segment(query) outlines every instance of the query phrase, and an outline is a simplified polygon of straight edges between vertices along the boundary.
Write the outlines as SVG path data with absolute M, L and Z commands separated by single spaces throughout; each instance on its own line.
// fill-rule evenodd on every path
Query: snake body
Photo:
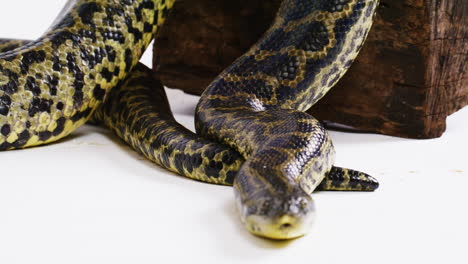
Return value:
M 202 95 L 196 111 L 196 126 L 199 133 L 213 140 L 226 144 L 240 152 L 246 159 L 235 180 L 234 187 L 239 211 L 247 229 L 256 234 L 279 239 L 293 238 L 305 234 L 313 221 L 315 208 L 311 195 L 331 169 L 334 162 L 334 152 L 330 137 L 319 121 L 304 112 L 320 99 L 343 75 L 357 55 L 369 31 L 377 4 L 375 0 L 284 0 L 274 23 L 264 36 L 243 56 L 238 59 L 212 82 Z
M 0 54 L 0 150 L 22 148 L 44 144 L 55 141 L 67 135 L 86 122 L 100 103 L 104 100 L 108 91 L 126 76 L 136 64 L 157 30 L 163 22 L 168 9 L 172 7 L 174 0 L 126 0 L 122 1 L 100 0 L 70 0 L 52 26 L 42 37 L 16 49 Z
M 230 185 L 234 184 L 239 210 L 248 230 L 255 234 L 278 239 L 291 238 L 303 235 L 310 225 L 314 206 L 310 194 L 315 190 L 337 190 L 370 191 L 378 187 L 378 183 L 368 175 L 357 171 L 333 167 L 334 150 L 328 134 L 317 120 L 303 112 L 324 95 L 344 73 L 358 52 L 368 32 L 377 2 L 372 0 L 341 0 L 325 1 L 285 0 L 272 27 L 256 45 L 217 78 L 204 93 L 197 108 L 196 125 L 200 135 L 195 134 L 178 124 L 172 116 L 162 85 L 144 65 L 137 65 L 138 59 L 163 21 L 175 1 L 141 0 L 112 1 L 108 0 L 79 0 L 69 2 L 53 25 L 44 36 L 35 41 L 0 40 L 0 150 L 22 148 L 49 143 L 67 135 L 90 118 L 105 125 L 136 150 L 159 165 L 184 176 L 210 183 Z

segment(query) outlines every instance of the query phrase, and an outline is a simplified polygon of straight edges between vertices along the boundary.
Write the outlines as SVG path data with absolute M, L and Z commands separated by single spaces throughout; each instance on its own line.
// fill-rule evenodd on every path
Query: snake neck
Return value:
M 227 145 L 235 149 L 244 156 L 247 161 L 241 168 L 237 177 L 242 181 L 247 178 L 250 183 L 245 186 L 263 186 L 262 190 L 270 190 L 277 193 L 286 193 L 299 186 L 307 193 L 311 194 L 317 185 L 321 182 L 327 171 L 329 171 L 334 161 L 334 150 L 328 134 L 318 121 L 306 113 L 294 110 L 272 108 L 261 111 L 254 111 L 243 106 L 234 107 L 227 102 L 211 101 L 211 104 L 199 104 L 197 123 L 198 132 L 212 139 Z
M 52 27 L 40 38 L 15 49 L 0 54 L 0 131 L 0 150 L 26 147 L 48 143 L 65 136 L 84 123 L 106 96 L 109 90 L 125 77 L 136 64 L 157 30 L 163 22 L 168 9 L 172 6 L 173 1 L 153 0 L 120 1 L 100 0 L 79 0 L 69 2 L 65 13 L 61 14 Z
M 315 215 L 313 202 L 311 194 L 325 177 L 327 172 L 331 169 L 334 159 L 334 151 L 328 134 L 316 119 L 305 113 L 295 110 L 273 108 L 257 111 L 241 106 L 231 108 L 228 102 L 217 101 L 212 104 L 199 104 L 197 126 L 199 132 L 208 137 L 238 150 L 247 159 L 238 172 L 234 181 L 234 189 L 239 213 L 248 230 L 257 235 L 279 239 L 292 238 L 305 234 L 310 227 Z

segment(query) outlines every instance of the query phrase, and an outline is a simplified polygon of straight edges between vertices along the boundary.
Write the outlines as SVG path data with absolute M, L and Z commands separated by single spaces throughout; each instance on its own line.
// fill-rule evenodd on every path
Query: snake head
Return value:
M 234 188 L 236 195 L 237 208 L 241 216 L 242 221 L 249 232 L 258 236 L 279 240 L 296 238 L 305 235 L 312 226 L 315 219 L 315 205 L 312 197 L 300 189 L 296 191 L 291 192 L 287 195 L 273 195 L 264 193 L 248 199 L 242 199 L 238 189 Z

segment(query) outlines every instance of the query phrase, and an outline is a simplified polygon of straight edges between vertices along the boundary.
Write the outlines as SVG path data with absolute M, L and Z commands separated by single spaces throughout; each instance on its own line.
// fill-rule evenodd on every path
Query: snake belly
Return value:
M 197 107 L 196 118 L 197 132 L 211 139 L 230 146 L 240 152 L 246 159 L 235 178 L 234 187 L 239 212 L 247 229 L 254 234 L 276 239 L 287 239 L 301 236 L 308 232 L 313 222 L 315 207 L 311 194 L 323 180 L 332 167 L 335 153 L 329 136 L 319 121 L 304 112 L 320 99 L 342 77 L 357 55 L 370 29 L 378 0 L 284 0 L 272 26 L 256 44 L 215 79 L 204 92 Z
M 172 7 L 174 0 L 125 0 L 121 1 L 105 0 L 69 0 L 54 24 L 38 39 L 20 47 L 0 54 L 0 150 L 17 149 L 49 143 L 64 137 L 86 122 L 100 103 L 104 100 L 109 90 L 125 77 L 137 63 L 142 54 L 163 22 L 168 10 Z

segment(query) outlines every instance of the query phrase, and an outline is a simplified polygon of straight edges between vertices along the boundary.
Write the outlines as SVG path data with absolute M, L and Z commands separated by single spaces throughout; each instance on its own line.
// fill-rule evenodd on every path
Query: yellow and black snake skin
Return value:
M 357 55 L 371 26 L 377 4 L 377 0 L 284 0 L 273 25 L 259 41 L 243 56 L 239 58 L 213 81 L 202 95 L 196 110 L 196 124 L 197 132 L 213 140 L 228 145 L 243 155 L 246 159 L 235 179 L 234 186 L 239 211 L 247 229 L 257 235 L 280 239 L 294 238 L 306 233 L 314 218 L 314 205 L 311 195 L 333 166 L 335 153 L 329 136 L 319 121 L 304 112 L 320 99 L 343 75 Z
M 369 0 L 303 1 L 284 1 L 273 26 L 257 44 L 216 79 L 205 92 L 197 108 L 197 129 L 206 139 L 189 131 L 176 122 L 170 111 L 167 99 L 161 84 L 151 76 L 151 71 L 141 64 L 134 67 L 153 35 L 163 22 L 174 1 L 108 1 L 69 1 L 56 22 L 44 36 L 35 41 L 0 40 L 0 150 L 20 148 L 49 143 L 67 135 L 90 118 L 107 126 L 137 151 L 156 163 L 172 171 L 191 178 L 212 183 L 230 185 L 234 183 L 239 210 L 248 230 L 255 234 L 276 239 L 293 238 L 304 234 L 310 225 L 314 206 L 310 195 L 315 189 L 330 190 L 372 191 L 378 187 L 377 181 L 364 173 L 332 166 L 334 151 L 329 137 L 319 122 L 302 112 L 323 96 L 344 73 L 356 55 L 368 32 L 377 2 Z
M 99 104 L 105 99 L 107 92 L 126 76 L 137 63 L 175 1 L 167 0 L 125 0 L 121 1 L 103 0 L 70 0 L 54 23 L 42 37 L 16 49 L 0 54 L 0 124 L 2 124 L 0 135 L 0 150 L 23 148 L 53 142 L 67 135 L 86 122 Z

